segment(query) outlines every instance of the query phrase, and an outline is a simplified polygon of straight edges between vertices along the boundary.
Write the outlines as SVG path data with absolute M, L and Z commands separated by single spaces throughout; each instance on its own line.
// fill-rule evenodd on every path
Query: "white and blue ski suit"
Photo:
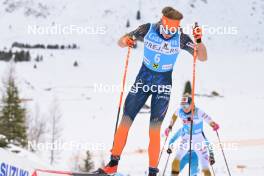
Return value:
M 192 155 L 191 170 L 191 176 L 196 176 L 198 175 L 200 170 L 199 169 L 199 160 L 197 155 L 195 151 L 194 150 L 190 151 L 192 152 L 191 157 Z M 169 142 L 169 146 L 172 146 L 176 141 L 178 139 L 183 135 L 185 135 L 182 132 L 182 128 L 181 128 L 173 135 Z M 188 151 L 183 157 L 180 162 L 180 173 L 189 162 L 189 157 L 190 155 Z M 210 143 L 206 137 L 204 135 L 207 147 L 207 149 L 210 151 L 208 152 L 213 152 L 210 146 Z
M 203 123 L 204 121 L 209 124 L 213 122 L 212 118 L 205 113 L 201 110 L 195 106 L 195 110 L 193 120 L 192 141 L 192 150 L 197 154 L 200 165 L 202 170 L 209 170 L 209 156 L 208 145 L 208 141 L 206 141 L 204 136 L 203 133 Z M 177 150 L 175 159 L 181 161 L 189 150 L 190 135 L 191 119 L 192 113 L 185 113 L 181 107 L 180 109 L 176 110 L 175 115 L 181 119 L 182 121 L 182 126 L 180 136 L 181 139 L 179 149 Z

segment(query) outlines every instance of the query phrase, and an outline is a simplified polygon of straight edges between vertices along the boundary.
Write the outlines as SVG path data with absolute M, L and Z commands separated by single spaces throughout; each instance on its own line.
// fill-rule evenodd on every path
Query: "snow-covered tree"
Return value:
M 183 95 L 189 94 L 190 96 L 192 92 L 191 82 L 189 81 L 188 80 L 185 84 Z
M 3 94 L 2 101 L 2 107 L 0 115 L 0 134 L 4 136 L 5 136 L 7 142 L 2 143 L 2 147 L 4 147 L 8 144 L 12 144 L 23 147 L 27 146 L 28 140 L 27 136 L 26 117 L 26 110 L 22 107 L 21 100 L 19 96 L 19 92 L 17 87 L 16 84 L 14 74 L 14 69 L 15 68 L 11 67 L 8 74 L 7 78 L 4 82 L 3 80 L 4 89 L 5 89 Z
M 94 162 L 92 160 L 92 156 L 90 152 L 91 151 L 86 151 L 86 158 L 84 160 L 84 166 L 80 169 L 84 172 L 88 172 L 91 171 L 94 167 Z

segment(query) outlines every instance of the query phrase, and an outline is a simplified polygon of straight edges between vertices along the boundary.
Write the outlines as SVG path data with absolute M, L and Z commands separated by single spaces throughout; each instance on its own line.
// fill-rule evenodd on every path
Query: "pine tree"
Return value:
M 78 67 L 79 65 L 79 64 L 76 60 L 73 65 L 74 67 Z
M 139 20 L 141 19 L 141 14 L 139 9 L 137 12 L 137 14 L 136 19 Z
M 185 83 L 185 87 L 184 90 L 183 95 L 187 95 L 185 94 L 191 95 L 192 91 L 191 83 L 192 82 L 188 81 Z
M 26 116 L 26 111 L 25 109 L 21 107 L 21 101 L 20 101 L 18 88 L 16 87 L 15 80 L 11 71 L 5 84 L 6 86 L 6 91 L 3 96 L 2 101 L 2 111 L 0 117 L 0 134 L 5 136 L 8 144 L 13 144 L 24 147 L 27 145 L 27 137 Z M 6 146 L 1 146 L 4 147 Z
M 131 27 L 130 26 L 130 22 L 131 21 L 127 20 L 126 25 L 127 28 Z
M 24 57 L 25 61 L 30 61 L 31 60 L 31 56 L 29 51 L 28 50 L 25 54 L 25 59 Z
M 93 164 L 92 157 L 90 151 L 87 151 L 86 154 L 86 159 L 84 161 L 84 169 L 83 167 L 82 171 L 87 172 L 91 171 L 94 167 L 94 162 Z

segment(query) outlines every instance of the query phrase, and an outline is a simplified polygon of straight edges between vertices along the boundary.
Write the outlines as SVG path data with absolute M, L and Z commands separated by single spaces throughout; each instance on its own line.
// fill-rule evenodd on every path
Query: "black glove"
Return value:
M 169 147 L 167 150 L 168 155 L 169 154 L 173 153 L 172 152 L 172 151 Z
M 214 155 L 210 153 L 209 159 L 210 165 L 214 165 L 215 164 L 215 160 Z

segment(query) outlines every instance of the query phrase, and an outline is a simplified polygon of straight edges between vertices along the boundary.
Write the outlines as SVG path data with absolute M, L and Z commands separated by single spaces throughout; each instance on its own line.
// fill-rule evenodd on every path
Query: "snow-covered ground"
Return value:
M 260 176 L 264 174 L 263 126 L 262 109 L 264 102 L 263 64 L 264 22 L 264 0 L 239 1 L 233 0 L 200 1 L 188 0 L 165 0 L 129 1 L 113 0 L 107 4 L 104 0 L 89 1 L 81 0 L 47 1 L 43 2 L 48 8 L 40 11 L 37 0 L 28 1 L 16 0 L 7 2 L 21 2 L 20 6 L 11 13 L 4 12 L 7 5 L 2 5 L 3 1 L 0 1 L 0 48 L 9 47 L 15 41 L 33 44 L 37 43 L 68 44 L 76 43 L 81 48 L 77 50 L 31 50 L 33 55 L 40 54 L 44 55 L 44 62 L 38 63 L 38 69 L 33 69 L 34 62 L 16 64 L 17 77 L 22 97 L 34 100 L 25 104 L 33 112 L 36 102 L 40 107 L 42 113 L 47 114 L 51 103 L 55 96 L 59 101 L 62 114 L 63 142 L 87 143 L 90 149 L 103 148 L 103 150 L 92 150 L 98 167 L 102 159 L 108 161 L 109 153 L 112 142 L 119 95 L 119 91 L 109 92 L 99 92 L 94 89 L 95 85 L 111 86 L 120 84 L 123 71 L 124 61 L 127 50 L 118 48 L 116 42 L 119 36 L 133 29 L 142 23 L 159 21 L 161 8 L 170 4 L 184 13 L 183 27 L 196 21 L 202 24 L 212 27 L 235 27 L 237 34 L 233 35 L 228 34 L 224 35 L 204 33 L 204 42 L 208 49 L 209 60 L 205 63 L 197 63 L 197 83 L 196 92 L 200 94 L 209 94 L 213 91 L 217 91 L 223 98 L 196 97 L 196 104 L 219 122 L 221 126 L 220 135 L 223 141 L 232 141 L 238 145 L 235 150 L 227 150 L 226 153 L 233 175 L 244 176 Z M 120 165 L 120 172 L 136 175 L 143 175 L 148 166 L 148 159 L 145 150 L 148 145 L 148 132 L 149 114 L 139 114 L 132 127 L 126 147 Z M 184 84 L 187 80 L 191 80 L 192 72 L 192 57 L 183 51 L 175 67 L 173 89 L 170 105 L 163 127 L 164 129 L 169 122 L 170 117 L 179 103 Z M 82 27 L 92 27 L 94 31 L 101 28 L 106 31 L 102 34 L 42 35 L 29 35 L 28 30 L 28 25 L 50 26 L 54 24 L 66 26 L 74 25 Z M 138 48 L 132 51 L 127 80 L 128 85 L 132 84 L 142 62 L 142 43 Z M 72 169 L 74 167 L 73 156 L 79 151 L 63 150 L 56 168 Z M 216 150 L 216 175 L 226 175 L 224 162 L 220 150 Z M 29 7 L 48 15 L 46 18 L 30 16 L 24 17 L 25 10 Z M 211 141 L 217 141 L 216 135 L 206 126 L 206 134 Z M 0 72 L 3 78 L 9 63 L 0 62 Z M 142 18 L 139 22 L 135 20 L 136 11 L 140 7 Z M 247 166 L 243 171 L 237 169 L 238 164 Z M 127 18 L 131 24 L 130 29 L 125 28 Z M 79 67 L 73 67 L 73 63 L 76 59 L 79 63 Z M 161 171 L 165 163 L 165 156 L 161 164 Z M 143 152 L 135 152 L 139 149 L 143 149 Z M 180 127 L 177 123 L 175 128 Z

